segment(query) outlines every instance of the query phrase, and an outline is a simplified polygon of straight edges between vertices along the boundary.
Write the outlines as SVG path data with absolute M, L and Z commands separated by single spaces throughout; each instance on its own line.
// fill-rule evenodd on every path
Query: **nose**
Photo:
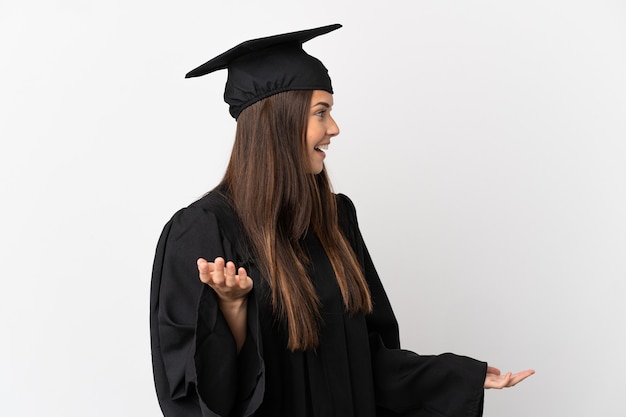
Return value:
M 330 125 L 327 131 L 328 135 L 333 136 L 331 137 L 337 136 L 340 132 L 339 126 L 338 125 L 335 120 L 331 115 L 330 117 Z

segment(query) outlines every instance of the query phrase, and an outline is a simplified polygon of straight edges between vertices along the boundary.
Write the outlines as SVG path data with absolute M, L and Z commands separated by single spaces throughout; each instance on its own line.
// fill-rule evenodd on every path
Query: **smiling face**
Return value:
M 312 94 L 306 134 L 306 146 L 310 161 L 311 169 L 311 173 L 315 174 L 319 174 L 324 167 L 323 163 L 325 156 L 325 151 L 330 143 L 330 139 L 339 134 L 339 128 L 330 114 L 333 104 L 333 97 L 330 93 L 320 90 L 315 90 Z

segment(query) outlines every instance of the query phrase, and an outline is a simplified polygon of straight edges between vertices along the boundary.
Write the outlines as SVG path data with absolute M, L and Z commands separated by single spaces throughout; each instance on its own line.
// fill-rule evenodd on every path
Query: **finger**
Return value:
M 501 389 L 508 386 L 510 382 L 512 374 L 509 372 L 504 375 L 500 375 L 498 379 L 497 386 L 498 389 Z
M 252 286 L 252 281 L 247 275 L 245 268 L 241 267 L 238 270 L 238 284 L 241 289 L 246 289 Z
M 203 258 L 199 258 L 197 261 L 197 265 L 199 273 L 199 277 L 202 282 L 206 284 L 208 284 L 211 280 L 211 273 L 212 263 L 210 263 Z
M 528 370 L 526 371 L 520 372 L 512 376 L 512 377 L 508 385 L 509 386 L 514 386 L 525 379 L 534 374 L 536 372 L 533 370 Z
M 236 280 L 235 267 L 234 262 L 230 261 L 226 263 L 226 264 L 224 272 L 224 284 L 228 287 L 234 287 L 236 284 Z
M 223 268 L 225 263 L 224 259 L 221 257 L 216 257 L 214 261 L 214 265 L 215 264 L 217 268 Z
M 220 257 L 217 257 L 214 262 L 213 268 L 211 272 L 211 282 L 217 285 L 222 285 L 224 281 L 224 259 Z
M 500 388 L 504 388 L 512 386 L 511 385 L 511 380 L 513 379 L 513 375 L 511 372 L 507 372 L 504 376 L 501 383 Z
M 487 369 L 487 373 L 496 375 L 500 375 L 501 373 L 501 371 L 497 368 L 490 366 L 488 366 Z

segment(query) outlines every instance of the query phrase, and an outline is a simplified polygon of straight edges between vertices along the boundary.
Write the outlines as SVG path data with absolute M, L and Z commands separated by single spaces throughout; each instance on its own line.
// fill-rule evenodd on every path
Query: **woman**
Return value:
M 151 292 L 151 330 L 155 384 L 164 416 L 361 416 L 481 416 L 485 389 L 512 386 L 530 375 L 532 371 L 504 375 L 484 362 L 451 354 L 424 356 L 400 349 L 397 322 L 359 231 L 354 206 L 346 196 L 333 194 L 324 166 L 324 151 L 340 130 L 331 115 L 334 93 L 325 66 L 302 50 L 302 43 L 341 27 L 334 25 L 245 42 L 200 66 L 186 76 L 193 77 L 228 67 L 228 79 L 224 97 L 237 121 L 235 144 L 224 179 L 212 192 L 175 214 L 165 227 L 157 246 Z

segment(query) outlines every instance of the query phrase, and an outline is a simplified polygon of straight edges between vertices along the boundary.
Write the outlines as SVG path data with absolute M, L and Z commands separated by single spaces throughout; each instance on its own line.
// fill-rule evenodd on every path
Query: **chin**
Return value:
M 318 175 L 319 174 L 323 171 L 324 167 L 325 166 L 322 166 L 318 167 L 314 167 L 311 169 L 311 173 L 314 175 Z

